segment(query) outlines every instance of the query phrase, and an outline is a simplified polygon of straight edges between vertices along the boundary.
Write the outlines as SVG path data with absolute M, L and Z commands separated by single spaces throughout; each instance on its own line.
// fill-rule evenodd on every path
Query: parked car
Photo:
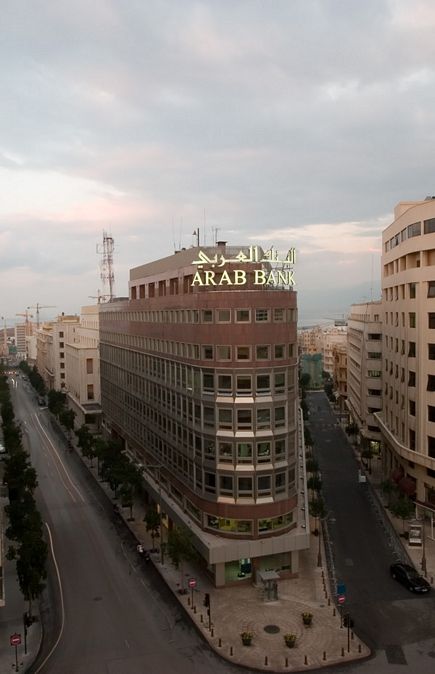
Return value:
M 428 593 L 431 587 L 427 580 L 420 575 L 411 565 L 400 562 L 391 565 L 390 572 L 391 577 L 399 582 L 412 592 L 419 593 Z
M 3 443 L 0 440 L 0 458 L 3 458 L 6 454 L 6 449 Z

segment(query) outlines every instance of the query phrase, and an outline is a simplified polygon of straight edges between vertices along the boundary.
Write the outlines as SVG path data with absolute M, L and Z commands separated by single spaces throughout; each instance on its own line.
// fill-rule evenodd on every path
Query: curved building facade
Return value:
M 207 261 L 199 267 L 195 264 L 200 248 L 192 248 L 130 271 L 129 301 L 102 304 L 100 317 L 101 333 L 101 384 L 106 429 L 122 438 L 127 448 L 144 467 L 149 491 L 165 513 L 168 525 L 184 523 L 193 531 L 196 546 L 217 586 L 252 578 L 259 571 L 272 568 L 287 576 L 298 572 L 298 550 L 308 546 L 305 518 L 305 493 L 298 493 L 298 483 L 304 485 L 303 441 L 299 424 L 296 331 L 297 316 L 296 293 L 280 285 L 265 285 L 271 269 L 269 264 L 241 262 L 227 271 L 212 263 L 215 254 L 230 256 L 236 251 L 223 245 L 206 249 Z

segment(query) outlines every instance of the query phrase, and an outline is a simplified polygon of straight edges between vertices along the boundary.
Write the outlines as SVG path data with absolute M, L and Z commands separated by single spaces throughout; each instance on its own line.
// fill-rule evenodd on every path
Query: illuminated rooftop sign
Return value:
M 232 258 L 226 258 L 223 252 L 217 252 L 212 256 L 199 249 L 198 258 L 191 263 L 198 266 L 190 286 L 238 286 L 245 285 L 251 277 L 254 286 L 285 286 L 290 287 L 294 286 L 294 271 L 292 267 L 296 260 L 296 248 L 290 248 L 284 259 L 279 259 L 279 252 L 272 247 L 264 253 L 259 246 L 250 246 L 249 249 L 241 249 L 239 253 Z M 248 263 L 264 263 L 264 267 L 254 269 L 252 274 L 248 277 L 248 272 L 244 269 L 231 268 L 235 264 L 245 264 Z M 210 265 L 212 269 L 204 269 L 204 265 Z

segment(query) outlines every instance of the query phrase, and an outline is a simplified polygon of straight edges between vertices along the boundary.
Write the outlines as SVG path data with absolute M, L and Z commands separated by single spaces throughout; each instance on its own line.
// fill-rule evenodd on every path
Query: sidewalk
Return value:
M 340 626 L 340 616 L 331 597 L 325 570 L 317 567 L 317 559 L 319 539 L 312 534 L 310 550 L 301 552 L 299 578 L 280 581 L 278 585 L 279 599 L 275 601 L 264 601 L 261 588 L 249 585 L 216 589 L 203 571 L 186 562 L 183 566 L 183 584 L 180 570 L 175 569 L 167 555 L 162 565 L 159 552 L 150 553 L 151 560 L 200 633 L 215 651 L 228 660 L 247 667 L 276 672 L 311 669 L 368 657 L 371 650 L 349 630 L 349 645 L 347 628 Z M 144 521 L 145 509 L 143 505 L 136 503 L 133 511 L 134 521 L 129 521 L 129 508 L 119 508 L 120 514 L 145 550 L 152 549 L 152 542 Z M 240 633 L 248 630 L 254 634 L 251 646 L 242 646 Z M 297 639 L 295 648 L 287 648 L 283 636 L 287 633 L 294 633 Z M 312 627 L 304 627 L 301 615 L 304 611 L 314 614 Z M 196 588 L 180 594 L 182 583 L 186 589 L 189 577 L 196 579 Z M 205 593 L 209 593 L 211 610 L 211 630 L 207 610 L 204 606 Z M 111 499 L 112 493 L 107 483 L 98 482 Z M 81 458 L 98 481 L 96 467 L 90 468 L 89 461 Z

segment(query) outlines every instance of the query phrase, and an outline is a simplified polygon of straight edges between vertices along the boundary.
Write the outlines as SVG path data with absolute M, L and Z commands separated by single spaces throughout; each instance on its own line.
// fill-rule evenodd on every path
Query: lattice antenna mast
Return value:
M 108 235 L 106 231 L 103 231 L 103 244 L 97 244 L 97 253 L 102 256 L 100 264 L 100 275 L 103 285 L 103 292 L 100 298 L 104 298 L 107 301 L 112 301 L 114 298 L 114 276 L 113 261 L 114 241 L 113 237 Z

